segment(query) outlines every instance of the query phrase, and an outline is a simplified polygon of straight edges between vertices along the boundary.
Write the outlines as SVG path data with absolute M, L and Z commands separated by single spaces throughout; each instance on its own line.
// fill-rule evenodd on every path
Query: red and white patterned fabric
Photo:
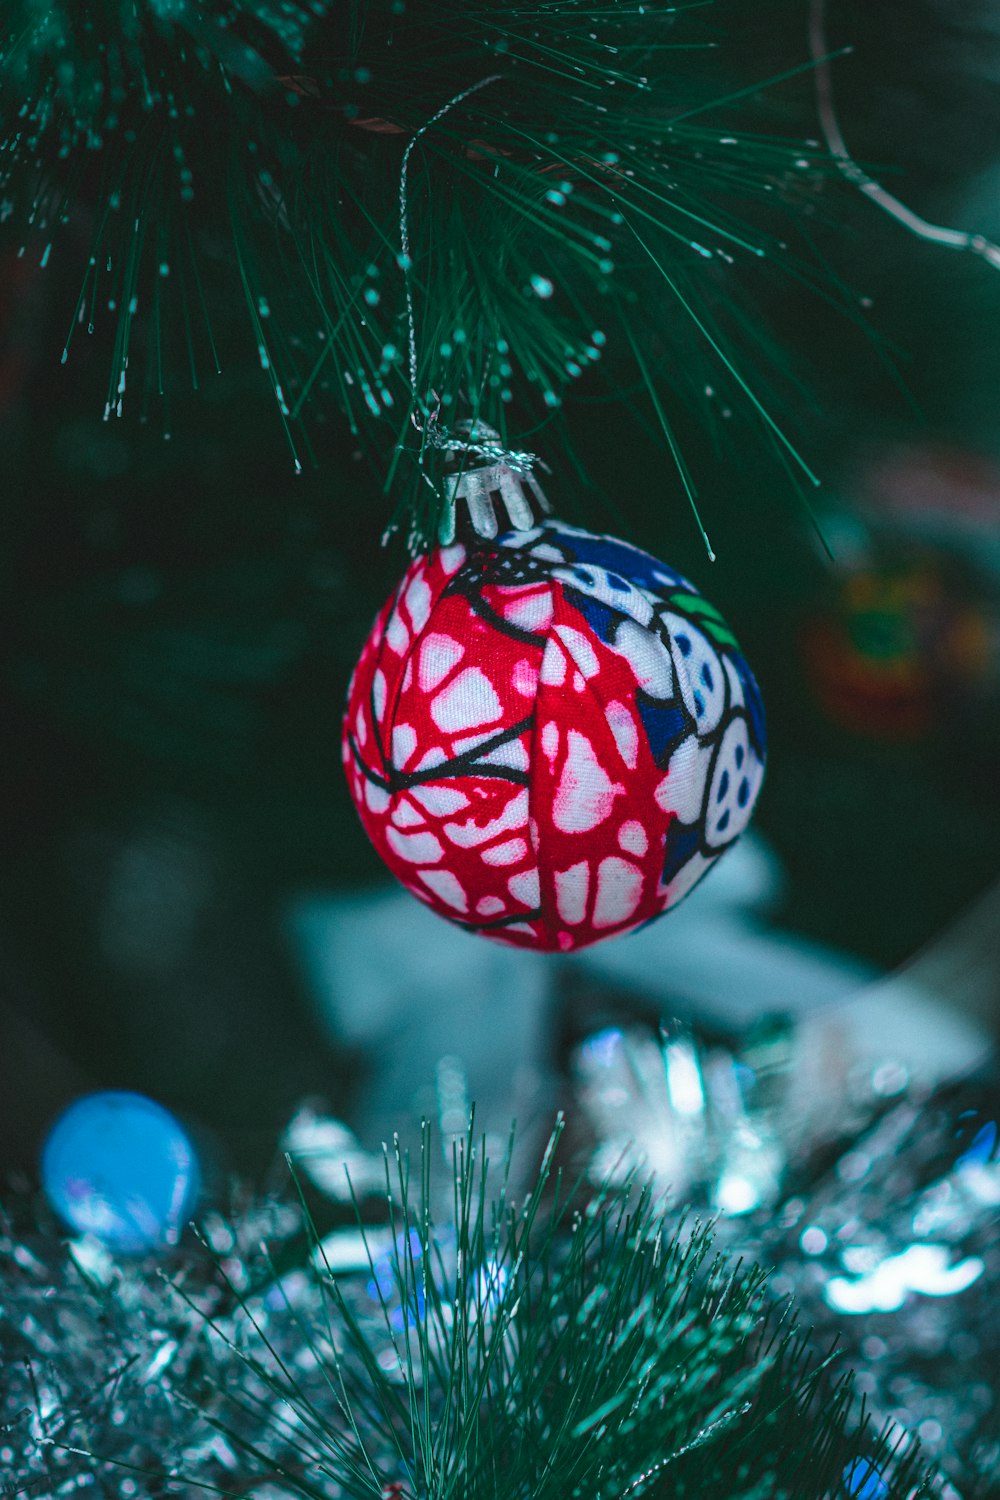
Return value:
M 406 887 L 443 917 L 492 938 L 527 948 L 568 951 L 594 943 L 654 918 L 679 900 L 745 828 L 762 782 L 765 752 L 763 713 L 757 686 L 726 624 L 687 581 L 637 548 L 548 521 L 530 532 L 511 532 L 471 552 L 456 544 L 414 562 L 381 612 L 365 645 L 349 689 L 343 748 L 348 783 L 366 831 L 386 864 Z

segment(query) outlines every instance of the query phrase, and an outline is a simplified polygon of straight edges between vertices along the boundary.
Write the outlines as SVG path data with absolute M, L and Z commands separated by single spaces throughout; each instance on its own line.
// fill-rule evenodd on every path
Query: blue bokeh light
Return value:
M 75 1233 L 93 1235 L 111 1249 L 131 1255 L 175 1243 L 197 1199 L 200 1175 L 194 1148 L 178 1121 L 163 1107 L 141 1095 L 123 1090 L 94 1093 L 76 1101 L 55 1121 L 43 1148 L 41 1160 L 42 1186 L 53 1209 Z
M 411 1228 L 408 1235 L 400 1234 L 396 1236 L 396 1253 L 387 1252 L 373 1262 L 373 1276 L 367 1281 L 366 1290 L 371 1300 L 379 1303 L 385 1308 L 391 1328 L 402 1330 L 403 1326 L 412 1327 L 425 1315 L 425 1296 L 419 1284 L 410 1288 L 406 1268 L 408 1260 L 414 1263 L 420 1260 L 423 1252 L 421 1241 L 416 1230 Z M 403 1313 L 401 1281 L 406 1283 L 412 1299 Z
M 980 1127 L 970 1144 L 958 1158 L 956 1164 L 959 1168 L 972 1165 L 986 1165 L 993 1159 L 996 1152 L 998 1137 L 998 1128 L 996 1122 L 989 1121 Z
M 869 1460 L 858 1458 L 848 1465 L 844 1472 L 844 1481 L 848 1494 L 855 1500 L 883 1500 L 889 1493 L 889 1487 L 876 1466 Z

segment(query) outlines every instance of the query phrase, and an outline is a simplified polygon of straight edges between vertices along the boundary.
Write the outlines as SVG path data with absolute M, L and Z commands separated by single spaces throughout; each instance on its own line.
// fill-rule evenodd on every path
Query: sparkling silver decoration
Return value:
M 334 1201 L 348 1204 L 355 1197 L 384 1190 L 385 1170 L 382 1158 L 364 1150 L 353 1133 L 340 1121 L 303 1104 L 287 1126 L 282 1139 L 282 1146 L 293 1168 L 305 1176 L 323 1193 Z
M 572 1058 L 575 1096 L 592 1130 L 588 1173 L 593 1178 L 651 1172 L 680 1215 L 717 1214 L 717 1239 L 728 1250 L 772 1269 L 772 1291 L 792 1298 L 820 1348 L 838 1344 L 843 1365 L 857 1371 L 857 1386 L 878 1424 L 888 1423 L 903 1448 L 917 1440 L 940 1467 L 941 1496 L 954 1500 L 1000 1496 L 1000 1399 L 995 1386 L 1000 1360 L 1000 1322 L 995 1311 L 1000 1272 L 1000 1098 L 995 1084 L 984 1078 L 935 1095 L 912 1088 L 905 1068 L 884 1062 L 854 1082 L 844 1101 L 841 1135 L 809 1134 L 795 1105 L 796 1034 L 789 1022 L 765 1022 L 732 1047 L 708 1042 L 677 1023 L 664 1027 L 658 1038 L 649 1027 L 608 1026 L 578 1044 Z M 887 1492 L 878 1475 L 858 1473 L 847 1489 L 870 1500 Z
M 652 1174 L 662 1189 L 680 1203 L 698 1195 L 711 1210 L 730 1216 L 743 1215 L 777 1201 L 788 1150 L 782 1139 L 782 1108 L 789 1078 L 791 1026 L 778 1019 L 756 1028 L 739 1054 L 700 1045 L 692 1031 L 676 1022 L 662 1029 L 658 1040 L 646 1029 L 608 1027 L 583 1042 L 574 1053 L 573 1068 L 577 1096 L 598 1140 L 588 1170 L 594 1183 Z
M 995 1092 L 987 1079 L 929 1097 L 907 1085 L 905 1069 L 880 1066 L 846 1104 L 842 1138 L 803 1136 L 793 1105 L 794 1030 L 781 1020 L 756 1026 L 737 1047 L 706 1040 L 688 1027 L 606 1027 L 578 1045 L 572 1059 L 577 1102 L 596 1140 L 589 1173 L 597 1181 L 651 1170 L 681 1218 L 715 1214 L 720 1248 L 771 1268 L 773 1292 L 793 1298 L 820 1351 L 837 1344 L 877 1422 L 887 1424 L 903 1449 L 918 1439 L 940 1468 L 939 1500 L 989 1500 L 1000 1495 L 1000 1418 L 994 1380 L 1000 1364 L 1000 1326 L 994 1309 L 1000 1276 L 1000 1159 Z M 281 1396 L 252 1362 L 263 1342 L 319 1403 L 327 1394 L 309 1342 L 334 1337 L 316 1280 L 333 1274 L 348 1291 L 353 1317 L 373 1330 L 372 1345 L 391 1373 L 400 1359 L 392 1339 L 410 1318 L 391 1272 L 400 1232 L 374 1197 L 376 1162 L 340 1122 L 304 1108 L 290 1124 L 283 1141 L 306 1190 L 335 1226 L 310 1243 L 297 1205 L 243 1200 L 203 1218 L 204 1251 L 190 1240 L 164 1258 L 119 1259 L 91 1238 L 65 1242 L 34 1201 L 16 1199 L 0 1220 L 0 1473 L 9 1493 L 52 1497 L 85 1488 L 140 1500 L 171 1491 L 165 1476 L 195 1474 L 224 1491 L 275 1500 L 280 1493 L 251 1476 L 239 1446 L 267 1429 L 276 1464 L 294 1460 L 296 1437 Z M 844 1476 L 845 1494 L 879 1500 L 889 1489 L 873 1465 L 860 1458 Z M 345 1158 L 357 1194 L 368 1180 L 364 1236 L 345 1207 Z M 437 1083 L 442 1118 L 461 1091 L 445 1067 Z M 213 1426 L 219 1394 L 238 1391 L 243 1417 L 226 1405 L 223 1426 Z M 445 1276 L 457 1248 L 444 1235 L 437 1248 Z M 503 1272 L 483 1264 L 488 1294 Z
M 296 1359 L 302 1339 L 293 1314 L 294 1301 L 309 1295 L 307 1277 L 277 1292 L 275 1275 L 260 1243 L 265 1240 L 278 1258 L 301 1236 L 302 1216 L 296 1208 L 272 1202 L 235 1204 L 231 1218 L 210 1212 L 202 1224 L 208 1248 L 187 1244 L 166 1257 L 117 1258 L 92 1238 L 65 1241 L 55 1224 L 37 1215 L 34 1203 L 20 1200 L 0 1221 L 0 1493 L 45 1498 L 79 1493 L 141 1499 L 180 1491 L 165 1484 L 168 1475 L 198 1473 L 224 1489 L 243 1493 L 240 1458 L 210 1420 L 215 1393 L 239 1381 L 264 1418 L 276 1399 L 248 1370 L 240 1352 L 253 1342 L 252 1316 L 286 1359 Z
M 451 454 L 457 470 L 443 477 L 445 507 L 439 527 L 439 541 L 444 546 L 453 542 L 459 529 L 459 505 L 465 505 L 472 531 L 483 539 L 491 539 L 505 529 L 530 530 L 551 508 L 532 470 L 538 460 L 534 454 L 506 449 L 494 429 L 480 421 L 464 421 L 457 423 L 454 435 L 429 423 L 425 429 L 425 440 Z M 498 505 L 503 510 L 498 518 Z

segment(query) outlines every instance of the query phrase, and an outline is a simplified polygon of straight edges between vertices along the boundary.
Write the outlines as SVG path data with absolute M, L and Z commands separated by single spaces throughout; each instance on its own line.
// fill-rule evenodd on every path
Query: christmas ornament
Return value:
M 197 1195 L 199 1174 L 194 1150 L 184 1131 L 170 1113 L 151 1100 L 131 1092 L 100 1092 L 78 1100 L 57 1119 L 43 1148 L 41 1167 L 43 1187 L 53 1208 L 74 1232 L 93 1235 L 112 1249 L 131 1255 L 176 1242 Z
M 632 928 L 675 905 L 737 837 L 749 820 L 764 775 L 765 735 L 761 694 L 734 637 L 716 610 L 680 575 L 633 546 L 552 521 L 467 548 L 459 541 L 416 560 L 379 615 L 351 681 L 342 748 L 349 785 L 366 831 L 388 867 L 416 895 L 440 914 L 474 931 L 523 947 L 570 951 Z

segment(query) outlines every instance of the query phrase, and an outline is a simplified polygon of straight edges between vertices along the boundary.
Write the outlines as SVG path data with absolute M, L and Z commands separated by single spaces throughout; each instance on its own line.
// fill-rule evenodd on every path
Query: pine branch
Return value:
M 269 383 L 297 465 L 309 462 L 308 419 L 338 408 L 380 462 L 400 501 L 399 521 L 426 543 L 440 515 L 440 461 L 410 425 L 437 398 L 443 423 L 478 415 L 511 444 L 545 428 L 553 449 L 561 444 L 551 418 L 577 387 L 618 397 L 640 371 L 659 424 L 670 423 L 663 406 L 690 406 L 711 427 L 720 402 L 744 405 L 810 478 L 782 431 L 788 384 L 764 328 L 739 321 L 749 282 L 765 270 L 815 283 L 825 297 L 842 295 L 788 239 L 805 201 L 816 208 L 824 179 L 840 175 L 824 153 L 742 128 L 757 100 L 720 67 L 716 20 L 727 15 L 726 0 L 690 7 L 587 0 L 359 1 L 347 7 L 324 0 L 171 0 L 16 0 L 0 35 L 0 169 L 10 233 L 45 267 L 61 255 L 83 262 L 63 359 L 82 332 L 107 326 L 113 333 L 105 415 L 123 414 L 137 380 L 157 399 L 186 381 L 200 385 L 220 364 L 255 360 Z M 411 262 L 401 264 L 400 176 L 405 145 L 420 131 L 407 181 Z M 218 330 L 241 301 L 250 338 L 224 348 Z M 407 281 L 414 311 L 414 349 L 408 348 Z
M 455 1148 L 449 1224 L 437 1221 L 427 1136 L 417 1174 L 398 1151 L 386 1165 L 393 1243 L 386 1256 L 372 1254 L 368 1301 L 324 1265 L 321 1243 L 315 1245 L 324 1322 L 302 1322 L 301 1376 L 275 1362 L 262 1331 L 247 1366 L 288 1412 L 296 1455 L 281 1465 L 282 1484 L 293 1495 L 369 1497 L 398 1493 L 427 1500 L 568 1500 L 630 1500 L 641 1495 L 793 1496 L 811 1500 L 834 1494 L 856 1464 L 880 1473 L 889 1497 L 932 1493 L 915 1452 L 894 1456 L 890 1436 L 851 1426 L 851 1379 L 831 1383 L 787 1308 L 769 1301 L 764 1272 L 715 1256 L 708 1226 L 669 1224 L 648 1191 L 632 1187 L 583 1207 L 552 1173 L 555 1135 L 535 1188 L 522 1204 L 487 1191 L 489 1168 L 472 1130 Z M 254 1468 L 262 1442 L 243 1443 L 223 1394 L 206 1416 Z

